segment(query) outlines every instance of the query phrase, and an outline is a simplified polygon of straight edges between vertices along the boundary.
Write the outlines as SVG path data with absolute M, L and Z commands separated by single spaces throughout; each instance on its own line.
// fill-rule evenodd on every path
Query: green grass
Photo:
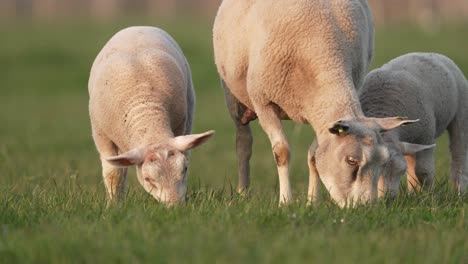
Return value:
M 298 202 L 287 208 L 277 208 L 278 180 L 268 140 L 257 124 L 253 125 L 255 141 L 252 163 L 252 196 L 248 199 L 239 198 L 233 191 L 237 174 L 233 126 L 228 116 L 212 57 L 210 22 L 137 20 L 133 19 L 113 23 L 4 21 L 0 25 L 0 122 L 0 263 L 91 263 L 112 262 L 127 263 L 150 262 L 167 263 L 178 262 L 211 263 L 239 262 L 288 263 L 304 262 L 321 263 L 468 263 L 468 221 L 465 212 L 468 208 L 468 198 L 455 195 L 447 185 L 449 157 L 445 135 L 438 141 L 436 166 L 439 183 L 434 191 L 412 195 L 402 195 L 395 201 L 381 201 L 372 206 L 340 210 L 324 197 L 323 202 L 309 209 L 305 205 L 307 178 L 306 151 L 314 136 L 310 128 L 285 122 L 292 148 L 292 174 L 293 193 Z M 191 64 L 197 95 L 197 107 L 194 133 L 214 129 L 218 132 L 213 140 L 193 152 L 189 172 L 189 200 L 185 206 L 168 209 L 156 203 L 137 182 L 133 170 L 129 175 L 127 200 L 122 208 L 105 209 L 105 193 L 101 178 L 99 160 L 92 141 L 87 110 L 87 80 L 92 61 L 106 41 L 118 30 L 126 26 L 144 24 L 157 25 L 166 29 L 179 42 Z M 377 29 L 375 67 L 397 56 L 410 51 L 432 51 L 447 54 L 468 74 L 468 27 L 464 26 L 441 27 L 438 33 L 425 33 L 411 27 Z

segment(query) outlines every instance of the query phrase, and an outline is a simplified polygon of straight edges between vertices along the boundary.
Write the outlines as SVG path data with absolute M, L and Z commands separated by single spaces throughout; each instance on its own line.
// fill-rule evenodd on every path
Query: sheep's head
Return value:
M 399 141 L 393 134 L 384 135 L 384 140 L 389 150 L 390 156 L 388 161 L 383 170 L 379 179 L 378 190 L 378 196 L 381 197 L 387 194 L 393 197 L 397 195 L 400 183 L 401 178 L 406 172 L 407 168 L 407 164 L 405 156 L 414 156 L 418 152 L 429 149 L 434 148 L 436 144 L 428 145 L 414 144 L 406 142 Z
M 176 137 L 163 144 L 155 144 L 138 148 L 122 154 L 118 156 L 108 158 L 107 161 L 112 164 L 120 167 L 137 166 L 137 170 L 138 180 L 145 190 L 153 196 L 156 200 L 169 206 L 184 202 L 187 186 L 188 154 L 189 150 L 200 145 L 213 135 L 215 131 L 210 131 L 200 134 L 188 135 Z
M 321 180 L 329 192 L 332 199 L 336 201 L 340 207 L 362 203 L 366 203 L 372 201 L 377 195 L 377 187 L 379 178 L 389 161 L 391 154 L 382 137 L 381 132 L 387 131 L 408 123 L 416 122 L 418 120 L 406 120 L 397 117 L 395 118 L 365 118 L 357 120 L 340 120 L 332 124 L 326 132 L 322 132 L 318 137 L 318 144 L 314 155 L 316 168 Z

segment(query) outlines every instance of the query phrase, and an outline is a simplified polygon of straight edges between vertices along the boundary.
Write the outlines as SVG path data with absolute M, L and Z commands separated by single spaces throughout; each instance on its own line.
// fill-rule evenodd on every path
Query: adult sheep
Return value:
M 379 183 L 379 195 L 389 191 L 393 195 L 397 193 L 401 177 L 407 170 L 408 174 L 407 180 L 410 191 L 421 188 L 421 186 L 430 187 L 433 181 L 435 173 L 434 162 L 434 141 L 447 129 L 449 133 L 451 157 L 451 179 L 458 192 L 465 192 L 468 184 L 468 140 L 466 130 L 468 126 L 468 82 L 462 72 L 453 61 L 443 55 L 432 53 L 409 53 L 392 60 L 380 68 L 374 70 L 366 76 L 363 86 L 359 91 L 359 95 L 363 110 L 365 114 L 382 117 L 397 115 L 406 115 L 412 118 L 421 119 L 418 123 L 409 127 L 404 127 L 385 133 L 384 139 L 390 150 L 391 157 Z
M 382 130 L 388 130 L 407 122 L 398 118 L 377 119 L 364 117 L 355 90 L 360 86 L 373 56 L 373 23 L 367 2 L 363 0 L 334 0 L 326 1 L 304 0 L 267 1 L 241 0 L 223 0 L 215 19 L 213 39 L 216 65 L 224 87 L 227 104 L 237 129 L 237 152 L 239 163 L 239 182 L 238 191 L 243 192 L 249 183 L 249 161 L 251 156 L 252 136 L 248 122 L 258 117 L 261 126 L 270 140 L 278 171 L 280 188 L 279 197 L 280 204 L 291 202 L 292 198 L 289 179 L 289 166 L 290 152 L 289 145 L 281 124 L 281 119 L 291 119 L 296 122 L 311 124 L 317 135 L 318 147 L 309 149 L 308 162 L 310 173 L 309 198 L 313 200 L 317 195 L 319 176 L 333 198 L 342 206 L 348 201 L 369 201 L 376 195 L 378 176 L 388 156 L 379 134 Z
M 109 201 L 121 201 L 124 197 L 127 167 L 136 165 L 138 180 L 145 190 L 161 202 L 170 205 L 184 201 L 185 197 L 189 150 L 205 142 L 215 131 L 211 131 L 201 134 L 190 135 L 192 125 L 195 99 L 189 66 L 181 50 L 174 40 L 163 30 L 152 27 L 131 27 L 120 31 L 110 39 L 96 58 L 92 67 L 89 82 L 89 109 L 94 141 L 101 158 L 104 182 L 108 193 Z

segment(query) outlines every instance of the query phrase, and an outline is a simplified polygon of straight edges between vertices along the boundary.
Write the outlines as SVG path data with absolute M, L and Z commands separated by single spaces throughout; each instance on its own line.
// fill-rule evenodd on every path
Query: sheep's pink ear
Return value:
M 429 145 L 414 144 L 406 142 L 399 142 L 399 146 L 401 151 L 403 154 L 404 155 L 412 155 L 416 154 L 416 153 L 424 150 L 433 148 L 436 146 L 435 144 Z
M 374 121 L 379 125 L 382 132 L 385 131 L 391 130 L 395 128 L 399 127 L 403 125 L 414 123 L 419 121 L 419 119 L 414 120 L 410 120 L 405 117 L 390 117 L 386 118 L 369 118 Z
M 106 158 L 106 161 L 115 166 L 120 167 L 125 167 L 142 164 L 144 160 L 144 156 L 146 152 L 146 148 L 141 147 L 143 148 L 137 148 L 133 150 L 127 152 L 120 155 Z
M 186 135 L 182 136 L 175 137 L 170 144 L 174 147 L 180 151 L 186 151 L 196 147 L 202 144 L 208 140 L 215 132 L 216 131 L 212 130 L 207 132 L 199 134 Z

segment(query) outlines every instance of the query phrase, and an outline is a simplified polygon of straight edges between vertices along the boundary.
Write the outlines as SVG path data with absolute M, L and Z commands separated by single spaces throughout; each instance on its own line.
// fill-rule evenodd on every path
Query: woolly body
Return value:
M 366 0 L 351 0 L 314 1 L 308 0 L 278 1 L 226 0 L 221 3 L 214 25 L 214 47 L 216 64 L 224 88 L 227 105 L 236 127 L 236 146 L 239 163 L 239 192 L 243 192 L 249 184 L 249 162 L 252 152 L 252 135 L 248 122 L 258 117 L 260 124 L 270 140 L 278 171 L 280 183 L 280 204 L 289 202 L 292 198 L 289 182 L 289 147 L 280 119 L 291 119 L 297 122 L 310 124 L 316 132 L 318 143 L 309 150 L 308 162 L 310 170 L 309 199 L 315 199 L 318 188 L 318 176 L 322 179 L 333 199 L 344 205 L 347 199 L 368 201 L 372 199 L 375 179 L 385 159 L 385 152 L 381 146 L 379 120 L 366 118 L 361 110 L 356 90 L 361 84 L 373 57 L 373 22 Z M 360 155 L 357 159 L 366 169 L 355 178 L 352 173 L 345 163 L 347 153 Z M 344 140 L 334 132 L 330 132 L 334 122 L 338 121 L 337 126 L 355 127 L 349 131 L 359 131 L 359 135 L 351 135 Z M 383 121 L 394 125 L 403 123 L 396 119 Z M 347 151 L 335 152 L 343 148 Z M 350 181 L 351 177 L 358 179 Z
M 215 60 L 221 77 L 233 95 L 249 109 L 255 109 L 252 99 L 261 104 L 275 103 L 284 112 L 281 116 L 290 118 L 297 122 L 312 124 L 316 130 L 326 130 L 332 122 L 344 117 L 355 117 L 361 114 L 357 98 L 354 90 L 361 85 L 363 77 L 369 66 L 373 53 L 373 27 L 366 1 L 254 1 L 250 0 L 236 1 L 229 0 L 222 3 L 215 22 L 214 31 Z
M 432 53 L 410 53 L 396 58 L 379 68 L 372 71 L 366 76 L 363 86 L 359 91 L 359 95 L 363 110 L 366 115 L 379 117 L 398 116 L 406 116 L 412 119 L 420 119 L 417 123 L 396 129 L 387 133 L 384 139 L 393 147 L 392 151 L 401 153 L 401 149 L 395 148 L 395 142 L 407 142 L 415 144 L 431 145 L 445 130 L 449 131 L 452 160 L 452 179 L 459 190 L 464 191 L 468 183 L 468 141 L 466 131 L 468 127 L 468 83 L 462 72 L 452 60 L 443 55 Z M 415 183 L 411 178 L 416 176 L 418 185 L 424 183 L 431 184 L 434 176 L 434 150 L 430 149 L 406 157 L 410 162 L 408 170 L 411 189 Z
M 89 108 L 94 141 L 101 157 L 104 180 L 110 201 L 123 199 L 127 166 L 136 165 L 138 179 L 141 185 L 158 200 L 167 204 L 177 203 L 185 199 L 187 170 L 189 150 L 204 142 L 214 131 L 196 135 L 189 135 L 191 131 L 195 99 L 189 66 L 181 50 L 174 40 L 163 30 L 152 27 L 130 27 L 119 32 L 109 40 L 97 57 L 92 67 L 89 82 Z
M 191 130 L 195 99 L 189 66 L 178 45 L 167 33 L 160 29 L 152 27 L 131 27 L 118 32 L 105 46 L 96 59 L 91 70 L 89 85 L 89 92 L 90 98 L 89 107 L 93 131 L 97 133 L 103 133 L 117 146 L 120 152 L 126 152 L 137 147 L 161 142 L 175 136 L 189 134 Z

